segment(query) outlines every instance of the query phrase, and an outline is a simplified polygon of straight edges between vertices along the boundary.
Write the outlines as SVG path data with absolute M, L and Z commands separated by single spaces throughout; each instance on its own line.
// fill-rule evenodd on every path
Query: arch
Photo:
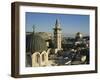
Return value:
M 35 56 L 35 62 L 39 64 L 40 62 L 40 56 L 41 55 L 37 54 Z
M 39 52 L 36 52 L 32 54 L 32 66 L 40 66 L 41 61 L 41 57 Z
M 45 60 L 45 54 L 43 54 L 41 55 L 42 59 L 42 62 L 46 61 Z
M 38 64 L 40 64 L 40 53 L 38 52 L 36 52 L 34 53 L 35 57 L 35 62 Z
M 43 55 L 41 54 L 46 54 L 46 51 L 44 51 L 40 54 Z
M 50 47 L 47 51 L 48 56 L 50 53 L 51 48 Z
M 46 51 L 43 51 L 41 54 L 42 62 L 45 62 L 47 52 L 46 54 Z
M 33 53 L 32 56 L 32 66 L 46 66 L 48 63 L 48 52 L 51 50 L 47 50 L 47 53 L 46 51 L 40 52 L 42 53 L 37 52 Z

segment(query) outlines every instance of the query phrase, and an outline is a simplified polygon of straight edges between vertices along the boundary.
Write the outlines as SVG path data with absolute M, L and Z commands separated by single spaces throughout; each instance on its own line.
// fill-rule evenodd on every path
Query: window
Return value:
M 46 55 L 42 54 L 42 59 L 43 63 L 45 60 L 45 56 Z
M 40 61 L 40 55 L 38 53 L 36 56 L 36 62 L 39 63 Z

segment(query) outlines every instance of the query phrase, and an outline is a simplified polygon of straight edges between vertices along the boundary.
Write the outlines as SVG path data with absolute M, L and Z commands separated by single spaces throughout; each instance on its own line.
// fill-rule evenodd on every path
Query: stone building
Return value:
M 49 47 L 48 49 L 49 45 L 49 41 L 51 38 L 51 33 L 43 32 L 35 32 L 33 29 L 33 32 L 27 32 L 26 35 L 26 67 L 34 67 L 43 66 L 47 66 L 48 62 L 48 55 L 50 51 Z
M 52 34 L 47 32 L 35 32 L 33 29 L 33 32 L 29 33 L 27 33 L 26 40 L 26 60 L 27 58 L 26 63 L 26 67 L 28 63 L 29 66 L 35 67 L 42 66 L 48 66 L 48 56 L 52 47 L 52 45 L 50 45 L 50 41 L 53 42 L 51 40 Z M 62 50 L 62 45 L 61 47 L 62 43 L 61 42 L 62 38 L 61 40 L 62 36 L 61 37 L 62 33 L 59 21 L 57 18 L 55 25 L 54 32 L 54 42 L 53 47 L 54 45 L 53 49 L 54 47 L 54 54 L 58 52 L 60 50 Z
M 38 52 L 34 52 L 32 55 L 32 67 L 37 67 L 42 66 L 40 67 L 44 66 L 47 66 L 48 64 L 48 55 L 50 51 L 50 49 L 46 50 L 48 51 Z

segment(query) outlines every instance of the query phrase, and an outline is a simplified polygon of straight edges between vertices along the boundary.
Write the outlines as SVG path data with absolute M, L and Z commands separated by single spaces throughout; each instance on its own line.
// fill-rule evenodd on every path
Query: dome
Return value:
M 41 52 L 45 50 L 47 50 L 46 42 L 45 41 L 41 36 L 35 35 L 31 37 L 30 43 L 31 49 L 30 49 L 32 53 L 35 52 Z
M 84 36 L 79 32 L 76 33 L 76 38 L 82 38 Z
M 26 40 L 26 51 L 29 52 L 33 53 L 34 52 L 41 52 L 45 50 L 47 50 L 46 41 L 40 36 L 36 34 L 32 35 L 31 33 L 31 35 L 27 35 Z

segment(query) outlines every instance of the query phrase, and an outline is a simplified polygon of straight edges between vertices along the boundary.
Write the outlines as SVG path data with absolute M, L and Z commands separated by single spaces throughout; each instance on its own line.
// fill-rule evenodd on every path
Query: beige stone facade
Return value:
M 46 53 L 46 51 L 40 52 L 42 53 L 37 52 L 33 53 L 32 56 L 32 67 L 47 66 L 48 64 L 48 55 L 50 51 L 50 49 L 48 49 Z

